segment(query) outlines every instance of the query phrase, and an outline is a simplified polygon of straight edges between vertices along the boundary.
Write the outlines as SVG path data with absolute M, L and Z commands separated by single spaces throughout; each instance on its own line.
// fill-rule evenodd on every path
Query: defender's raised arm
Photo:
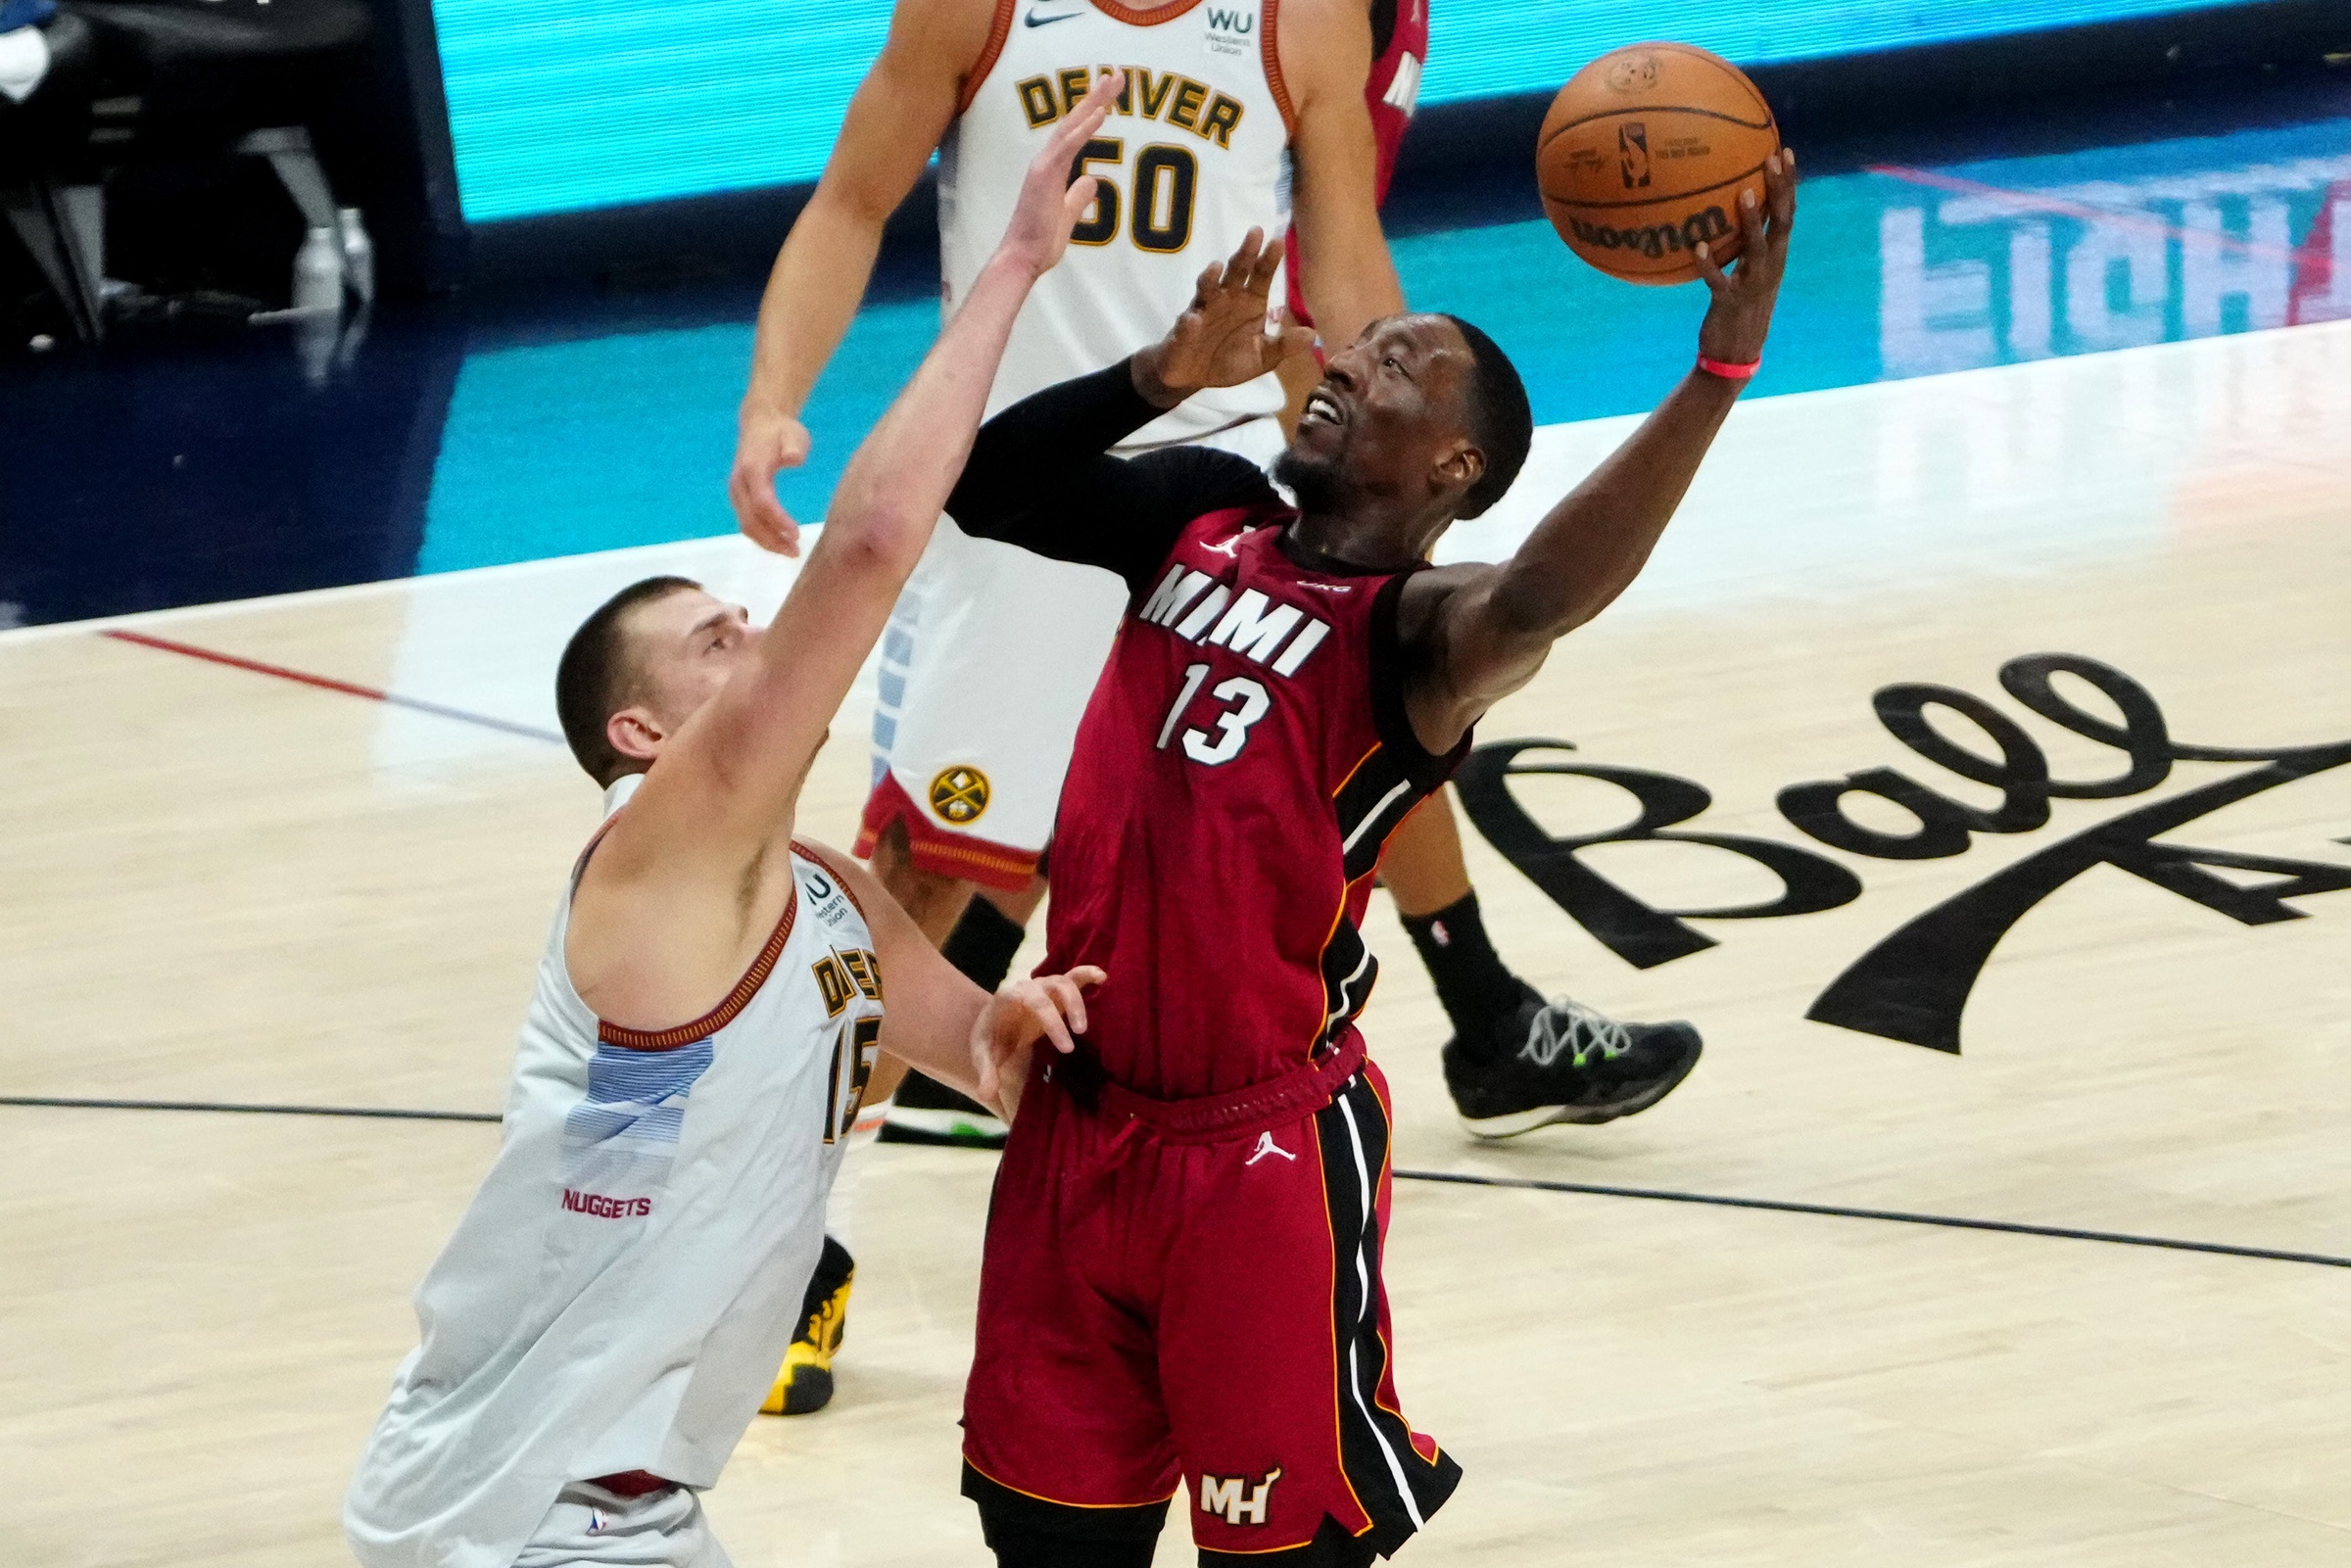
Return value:
M 569 952 L 584 997 L 609 1017 L 663 1016 L 740 971 L 741 947 L 758 934 L 768 884 L 790 880 L 787 850 L 796 793 L 832 720 L 926 544 L 968 450 L 1014 318 L 1035 279 L 1055 263 L 1092 192 L 1090 179 L 1068 183 L 1070 163 L 1116 99 L 1117 78 L 1104 79 L 1038 153 L 1000 247 L 908 386 L 859 450 L 838 488 L 830 521 L 773 624 L 762 634 L 741 612 L 687 590 L 636 609 L 641 670 L 627 671 L 647 698 L 612 711 L 603 726 L 613 776 L 644 771 L 647 781 L 600 845 L 581 885 Z

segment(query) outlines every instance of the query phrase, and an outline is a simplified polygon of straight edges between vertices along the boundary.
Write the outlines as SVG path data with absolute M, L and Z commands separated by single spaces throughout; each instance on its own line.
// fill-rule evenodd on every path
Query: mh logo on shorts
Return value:
M 1271 1487 L 1282 1476 L 1282 1470 L 1276 1466 L 1253 1484 L 1245 1477 L 1221 1478 L 1203 1473 L 1200 1479 L 1200 1511 L 1222 1515 L 1228 1525 L 1266 1526 Z
M 955 765 L 944 769 L 934 778 L 929 790 L 929 804 L 940 818 L 951 825 L 961 827 L 977 820 L 985 812 L 990 796 L 990 784 L 983 771 L 968 765 Z

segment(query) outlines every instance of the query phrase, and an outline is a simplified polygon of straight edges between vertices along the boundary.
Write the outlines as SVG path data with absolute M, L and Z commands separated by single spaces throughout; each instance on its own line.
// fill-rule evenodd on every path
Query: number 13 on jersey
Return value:
M 1263 685 L 1248 677 L 1233 677 L 1217 684 L 1210 695 L 1223 706 L 1215 716 L 1216 734 L 1195 727 L 1181 731 L 1182 750 L 1194 761 L 1213 767 L 1230 761 L 1245 746 L 1250 729 L 1269 713 L 1271 702 Z M 1209 674 L 1210 664 L 1200 661 L 1187 667 L 1181 688 L 1158 736 L 1157 747 L 1164 750 L 1176 734 L 1178 724 Z

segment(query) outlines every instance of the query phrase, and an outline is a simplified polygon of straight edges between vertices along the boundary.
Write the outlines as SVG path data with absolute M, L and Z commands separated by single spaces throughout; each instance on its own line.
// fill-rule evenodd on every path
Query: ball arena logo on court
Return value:
M 1715 242 L 1732 231 L 1730 221 L 1720 206 L 1711 206 L 1677 224 L 1667 223 L 1632 228 L 1619 228 L 1572 215 L 1569 220 L 1576 239 L 1600 249 L 1636 251 L 1652 260 L 1669 252 L 1692 251 L 1700 242 Z M 1643 151 L 1642 183 L 1647 182 L 1646 149 Z M 1631 183 L 1631 166 L 1628 160 L 1626 178 Z
M 649 1215 L 651 1205 L 650 1198 L 613 1198 L 580 1192 L 566 1188 L 562 1196 L 562 1207 L 566 1212 L 577 1212 L 600 1218 L 619 1218 L 642 1217 Z
M 2152 694 L 2122 671 L 2081 655 L 2049 653 L 2012 659 L 1999 670 L 1999 685 L 2020 707 L 2074 736 L 2121 754 L 2120 767 L 2104 777 L 2057 778 L 2039 742 L 1999 707 L 1957 688 L 1908 682 L 1877 690 L 1871 705 L 1887 732 L 1925 761 L 1962 781 L 2000 791 L 1996 805 L 1973 805 L 1896 769 L 1878 767 L 1782 788 L 1774 802 L 1792 828 L 1830 849 L 1884 862 L 1943 859 L 1967 853 L 1981 836 L 2033 833 L 2050 825 L 2052 800 L 2107 800 L 2150 794 L 2168 781 L 2177 763 L 2254 765 L 2134 808 L 2044 845 L 1913 918 L 1853 961 L 1814 1000 L 1804 1016 L 1812 1021 L 1957 1055 L 1964 1006 L 1997 943 L 2033 909 L 2095 867 L 2121 871 L 2248 927 L 2306 918 L 2285 901 L 2351 887 L 2351 866 L 2157 841 L 2202 817 L 2264 792 L 2351 763 L 2351 740 L 2290 747 L 2222 747 L 2176 741 Z M 1816 913 L 1853 903 L 1864 891 L 1860 878 L 1839 860 L 1777 838 L 1679 830 L 1713 803 L 1700 783 L 1650 770 L 1609 764 L 1520 760 L 1532 753 L 1574 750 L 1567 741 L 1528 738 L 1481 746 L 1463 764 L 1457 783 L 1464 812 L 1498 851 L 1594 937 L 1636 968 L 1651 969 L 1719 945 L 1688 921 L 1774 919 Z M 1779 880 L 1780 897 L 1729 907 L 1660 909 L 1599 873 L 1581 853 L 1597 845 L 1638 842 L 1704 846 L 1750 860 Z M 1552 835 L 1513 797 L 1510 779 L 1537 775 L 1581 776 L 1622 788 L 1639 806 L 1630 824 L 1590 834 Z M 1849 795 L 1875 796 L 1916 821 L 1908 832 L 1890 832 L 1853 818 L 1844 804 Z M 1971 724 L 1998 753 L 1991 756 L 1948 738 L 1927 716 L 1938 708 Z M 2056 687 L 2060 675 L 2095 689 L 2118 717 L 2084 706 Z
M 969 765 L 953 765 L 936 774 L 930 786 L 928 799 L 935 813 L 949 824 L 960 827 L 976 821 L 984 813 L 990 798 L 990 783 L 982 771 Z

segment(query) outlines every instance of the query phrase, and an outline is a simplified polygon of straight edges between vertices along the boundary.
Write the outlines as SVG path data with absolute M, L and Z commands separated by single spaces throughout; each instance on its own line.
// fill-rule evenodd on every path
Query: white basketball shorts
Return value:
M 712 1536 L 696 1494 L 681 1487 L 638 1497 L 624 1497 L 584 1481 L 566 1487 L 518 1557 L 513 1568 L 566 1568 L 570 1565 L 600 1565 L 615 1568 L 732 1568 L 732 1560 Z
M 1107 571 L 1050 559 L 1000 542 L 972 539 L 943 517 L 895 608 L 884 640 L 873 732 L 874 772 L 856 851 L 863 858 L 891 824 L 904 822 L 913 863 L 922 870 L 1009 891 L 1027 885 L 1048 842 L 1075 736 L 1127 606 L 1127 586 Z M 1277 418 L 1263 417 L 1196 442 L 1269 465 L 1284 447 Z

